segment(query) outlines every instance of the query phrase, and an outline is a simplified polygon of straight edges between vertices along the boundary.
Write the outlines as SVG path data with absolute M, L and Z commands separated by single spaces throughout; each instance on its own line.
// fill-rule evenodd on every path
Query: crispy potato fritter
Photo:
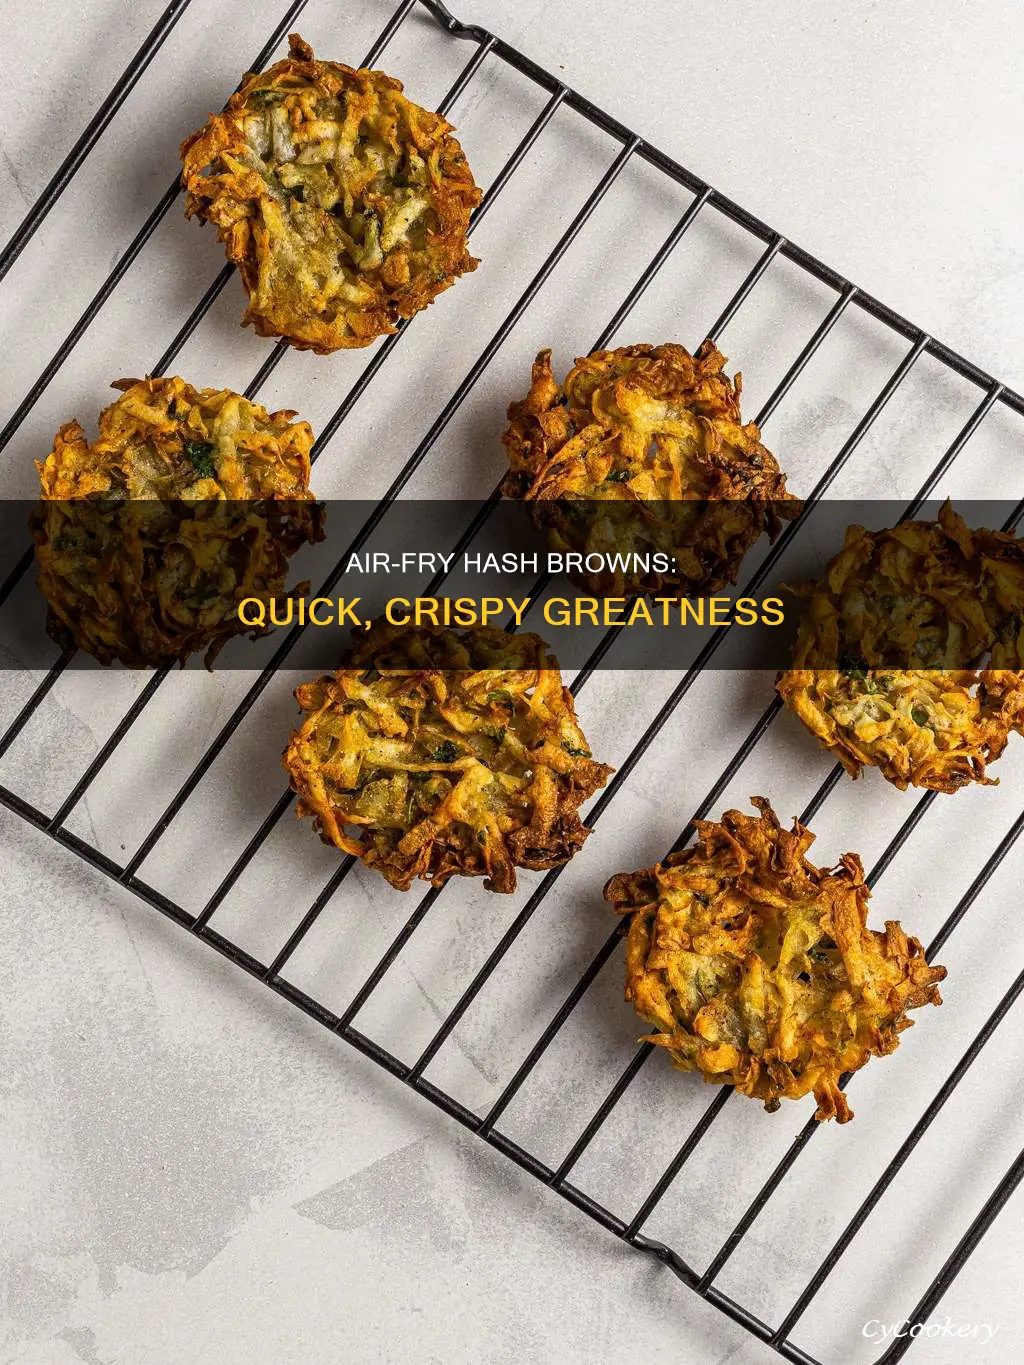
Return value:
M 515 868 L 547 869 L 569 860 L 590 834 L 578 816 L 579 806 L 604 784 L 612 770 L 594 760 L 576 719 L 572 696 L 562 683 L 557 662 L 539 636 L 479 627 L 463 631 L 440 627 L 391 626 L 382 618 L 362 633 L 341 670 L 297 688 L 296 697 L 306 716 L 285 750 L 284 761 L 299 799 L 298 815 L 312 815 L 321 838 L 377 869 L 396 889 L 407 890 L 416 877 L 440 887 L 451 875 L 487 876 L 486 889 L 510 893 L 516 886 Z
M 76 420 L 61 427 L 52 452 L 37 465 L 43 495 L 31 522 L 41 588 L 49 606 L 48 631 L 63 647 L 80 647 L 105 664 L 117 660 L 129 666 L 160 666 L 205 651 L 208 667 L 228 639 L 251 630 L 237 619 L 238 602 L 250 596 L 268 603 L 284 598 L 289 557 L 302 545 L 322 538 L 322 511 L 309 490 L 311 429 L 287 410 L 274 413 L 228 390 L 197 390 L 178 377 L 117 381 L 123 395 L 100 414 L 99 438 L 92 444 Z M 307 583 L 295 585 L 292 594 L 307 590 Z
M 676 566 L 666 572 L 608 568 L 581 576 L 582 584 L 598 595 L 677 590 L 686 595 L 710 594 L 736 579 L 743 556 L 765 529 L 774 539 L 782 520 L 796 516 L 801 504 L 786 492 L 785 479 L 774 456 L 763 446 L 755 423 L 743 424 L 740 411 L 741 376 L 731 382 L 724 374 L 725 357 L 707 340 L 692 357 L 681 345 L 638 345 L 597 352 L 578 360 L 561 387 L 553 376 L 550 350 L 537 355 L 527 398 L 510 404 L 504 441 L 510 466 L 501 489 L 506 496 L 528 501 L 535 524 L 547 529 L 552 550 L 625 555 L 665 552 Z
M 314 60 L 313 50 L 297 35 L 290 36 L 290 55 L 261 74 L 248 74 L 223 111 L 181 145 L 187 213 L 214 223 L 230 261 L 238 266 L 250 300 L 245 319 L 260 335 L 285 337 L 296 347 L 323 353 L 368 344 L 420 310 L 477 263 L 465 247 L 469 217 L 481 196 L 449 123 L 405 98 L 401 82 L 382 73 Z
M 945 978 L 945 968 L 927 965 L 921 945 L 890 920 L 882 933 L 866 928 L 868 891 L 858 855 L 848 852 L 835 869 L 819 869 L 804 856 L 815 838 L 800 822 L 783 831 L 766 798 L 753 798 L 759 817 L 729 810 L 719 822 L 697 821 L 699 843 L 648 869 L 611 878 L 604 894 L 620 913 L 632 915 L 628 930 L 626 997 L 657 1031 L 644 1039 L 666 1049 L 675 1065 L 764 1102 L 770 1112 L 782 1101 L 814 1093 L 817 1120 L 852 1118 L 839 1078 L 897 1047 L 899 1033 L 912 1024 L 905 1011 L 942 1000 L 936 983 Z
M 781 674 L 776 687 L 787 704 L 854 778 L 867 766 L 877 767 L 890 782 L 904 790 L 909 784 L 951 794 L 970 782 L 990 784 L 985 765 L 1000 756 L 1012 731 L 1024 731 L 1024 672 L 1020 672 L 1024 610 L 1024 543 L 1007 534 L 968 528 L 947 502 L 937 521 L 908 521 L 890 530 L 870 532 L 859 526 L 848 528 L 843 549 L 830 563 L 822 580 L 797 589 L 807 600 L 793 655 L 793 668 Z M 920 660 L 922 668 L 905 667 Z

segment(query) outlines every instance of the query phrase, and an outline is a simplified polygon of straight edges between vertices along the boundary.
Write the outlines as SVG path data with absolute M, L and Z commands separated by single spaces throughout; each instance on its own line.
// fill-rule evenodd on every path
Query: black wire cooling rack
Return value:
M 287 963 L 355 865 L 351 857 L 342 861 L 268 966 L 208 923 L 293 801 L 291 792 L 282 795 L 198 914 L 191 913 L 139 877 L 139 869 L 287 657 L 300 633 L 297 627 L 287 635 L 129 860 L 122 865 L 65 827 L 69 817 L 163 683 L 167 670 L 154 673 L 54 814 L 48 814 L 6 786 L 0 787 L 3 806 L 185 928 L 421 1094 L 616 1236 L 666 1263 L 694 1291 L 789 1360 L 814 1365 L 816 1360 L 793 1342 L 792 1333 L 848 1247 L 1024 988 L 1024 971 L 1013 981 L 779 1323 L 770 1326 L 717 1286 L 721 1272 L 818 1129 L 811 1119 L 797 1136 L 702 1273 L 692 1268 L 672 1248 L 645 1235 L 644 1226 L 731 1097 L 721 1088 L 628 1221 L 597 1202 L 571 1181 L 573 1170 L 653 1052 L 641 1044 L 555 1170 L 499 1130 L 498 1121 L 615 951 L 622 933 L 614 931 L 554 1013 L 519 1068 L 483 1117 L 428 1080 L 424 1073 L 564 870 L 548 871 L 415 1062 L 407 1065 L 352 1024 L 442 892 L 429 889 L 343 1013 L 333 1012 L 283 977 Z M 603 131 L 620 148 L 600 180 L 405 464 L 319 591 L 329 594 L 350 554 L 365 544 L 628 162 L 639 158 L 693 194 L 691 203 L 635 282 L 594 346 L 606 345 L 701 213 L 715 210 L 764 245 L 760 255 L 708 333 L 714 337 L 734 318 L 775 257 L 783 257 L 835 293 L 833 304 L 757 415 L 759 425 L 773 412 L 848 309 L 860 309 L 908 344 L 906 352 L 807 497 L 805 514 L 787 528 L 743 590 L 756 592 L 917 362 L 926 354 L 978 389 L 977 406 L 905 510 L 913 516 L 996 405 L 1024 416 L 1023 398 L 786 239 L 498 37 L 456 20 L 438 0 L 404 0 L 366 55 L 364 65 L 375 64 L 417 4 L 454 38 L 467 44 L 470 57 L 438 108 L 447 111 L 489 58 L 506 64 L 549 94 L 545 105 L 490 185 L 473 220 L 478 225 L 563 104 Z M 0 280 L 49 214 L 192 0 L 172 0 L 0 255 Z M 175 178 L 0 433 L 0 450 L 4 449 L 145 246 L 180 193 Z M 911 1311 L 907 1323 L 925 1323 L 1024 1174 L 1024 1151 L 1007 1170 Z M 596 825 L 725 638 L 730 627 L 721 627 L 679 681 L 589 813 L 589 824 Z M 1024 812 L 1012 824 L 926 949 L 929 959 L 941 949 L 1024 830 Z M 316 440 L 314 459 L 325 448 L 406 331 L 405 323 L 379 346 Z M 693 815 L 707 816 L 781 709 L 777 697 L 761 715 Z M 232 266 L 218 274 L 152 371 L 165 372 L 230 279 Z M 867 876 L 874 887 L 936 799 L 930 792 L 918 800 Z M 62 655 L 0 738 L 1 757 L 25 727 L 70 661 Z M 305 8 L 307 0 L 294 0 L 250 68 L 261 69 Z M 809 799 L 800 818 L 810 822 L 842 775 L 838 764 Z M 611 629 L 572 683 L 580 692 L 619 633 Z M 275 344 L 245 392 L 253 397 L 287 350 Z M 499 500 L 496 489 L 460 540 L 456 553 L 465 549 Z M 1 605 L 30 568 L 29 549 L 0 588 Z M 907 1331 L 879 1357 L 886 1363 L 900 1359 L 914 1338 Z M 676 841 L 681 848 L 694 832 L 691 820 Z M 424 591 L 434 594 L 444 581 L 439 575 Z

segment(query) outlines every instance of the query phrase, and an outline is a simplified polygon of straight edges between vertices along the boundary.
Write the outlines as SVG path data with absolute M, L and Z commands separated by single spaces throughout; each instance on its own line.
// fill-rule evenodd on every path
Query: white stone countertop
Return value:
M 0 939 L 0 1361 L 29 1365 L 281 1365 L 626 1362 L 751 1365 L 779 1358 L 650 1258 L 630 1249 L 308 1018 L 52 841 L 4 812 Z M 711 0 L 458 0 L 460 17 L 488 26 L 795 241 L 1011 386 L 1024 391 L 1023 7 L 1017 2 Z M 284 0 L 194 0 L 0 290 L 0 424 L 17 406 L 175 174 L 177 143 L 222 101 L 285 8 Z M 1023 849 L 1016 845 L 943 948 L 946 1000 L 850 1088 L 856 1121 L 821 1131 L 721 1276 L 721 1288 L 773 1324 L 781 1318 L 1021 966 Z M 770 696 L 770 683 L 718 673 L 695 687 L 428 1075 L 483 1113 L 610 928 L 599 890 L 611 872 L 649 862 L 670 845 Z M 416 322 L 318 466 L 318 493 L 381 493 L 615 153 L 612 144 L 565 110 L 479 229 L 480 269 Z M 899 1322 L 916 1301 L 1020 1149 L 1024 1033 L 1018 1004 L 967 1075 L 793 1335 L 822 1362 L 872 1362 L 883 1349 L 864 1324 Z M 688 201 L 647 168 L 631 167 L 521 322 L 412 485 L 411 493 L 477 496 L 500 472 L 500 417 L 540 344 L 583 353 Z M 6 241 L 161 12 L 163 0 L 5 0 L 6 75 L 0 93 L 0 242 Z M 184 222 L 177 204 L 0 456 L 0 497 L 26 496 L 58 423 L 78 415 L 91 430 L 111 379 L 150 368 L 223 263 L 211 231 Z M 238 700 L 241 674 L 173 678 L 70 820 L 69 828 L 123 862 Z M 151 883 L 197 909 L 281 791 L 278 757 L 294 708 L 283 679 L 142 868 Z M 402 1057 L 415 1056 L 538 882 L 527 873 L 508 902 L 464 886 L 449 888 L 358 1024 Z M 941 924 L 1024 805 L 1024 740 L 997 765 L 1002 785 L 939 799 L 878 888 L 874 919 L 900 918 L 925 941 Z M 732 1100 L 646 1228 L 703 1270 L 811 1111 L 802 1104 L 773 1115 Z M 638 1024 L 623 1003 L 617 957 L 501 1127 L 554 1165 L 630 1057 Z M 766 427 L 799 491 L 836 451 L 908 347 L 855 316 Z M 630 1217 L 713 1095 L 654 1059 L 575 1176 L 594 1197 Z M 1019 1291 L 1024 1252 L 1019 1192 L 999 1216 L 932 1320 L 972 1335 L 936 1334 L 911 1348 L 910 1361 L 999 1365 L 1024 1357 Z M 0 782 L 52 812 L 146 679 L 67 674 L 0 766 Z M 924 360 L 836 489 L 909 498 L 981 395 Z M 620 333 L 623 340 L 699 340 L 758 253 L 735 227 L 703 217 Z M 291 965 L 295 983 L 339 1008 L 416 905 L 360 872 L 350 878 Z M 333 856 L 290 816 L 212 923 L 267 961 L 334 868 Z M 721 339 L 756 411 L 832 301 L 779 262 Z M 485 185 L 543 103 L 537 92 L 490 60 L 450 114 Z M 916 800 L 869 778 L 837 788 L 815 820 L 822 863 L 858 847 L 870 866 Z M 765 790 L 785 818 L 798 811 L 830 766 L 786 716 L 725 793 L 715 813 Z M 267 346 L 238 325 L 240 289 L 233 280 L 181 354 L 180 372 L 198 383 L 245 387 Z M 578 703 L 596 752 L 620 762 L 675 680 L 597 675 Z M 437 103 L 472 51 L 416 16 L 379 61 L 423 103 Z M 995 414 L 940 491 L 1017 499 L 1022 494 L 1020 419 Z M 260 396 L 322 425 L 366 361 L 289 355 Z M 357 63 L 392 12 L 387 0 L 311 0 L 297 25 L 321 55 Z M 13 718 L 34 680 L 4 673 L 0 723 Z

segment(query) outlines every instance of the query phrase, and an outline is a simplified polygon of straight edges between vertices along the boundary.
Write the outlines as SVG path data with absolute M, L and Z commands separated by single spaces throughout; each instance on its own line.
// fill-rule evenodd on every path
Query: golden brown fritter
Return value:
M 401 82 L 383 73 L 315 60 L 310 46 L 293 33 L 288 57 L 261 74 L 248 73 L 225 109 L 181 145 L 187 213 L 214 223 L 230 261 L 238 266 L 250 301 L 244 320 L 261 335 L 286 337 L 294 347 L 325 353 L 368 344 L 420 310 L 477 263 L 465 246 L 470 214 L 482 197 L 449 123 L 405 98 Z
M 1024 730 L 1024 674 L 1020 671 L 1024 606 L 1024 544 L 1010 535 L 984 530 L 971 531 L 947 502 L 936 521 L 907 521 L 890 530 L 870 532 L 859 526 L 848 527 L 843 550 L 830 562 L 822 579 L 798 590 L 807 600 L 793 654 L 793 668 L 781 674 L 776 687 L 785 701 L 854 778 L 871 765 L 901 790 L 910 785 L 951 793 L 971 782 L 990 784 L 985 765 L 1001 755 L 1011 732 Z
M 307 583 L 284 593 L 289 558 L 301 545 L 322 538 L 322 512 L 308 488 L 312 431 L 289 410 L 273 413 L 228 390 L 197 390 L 178 377 L 116 381 L 123 394 L 100 414 L 98 439 L 91 444 L 77 420 L 63 425 L 46 460 L 38 463 L 42 498 L 31 522 L 41 589 L 49 605 L 48 631 L 64 648 L 79 647 L 106 664 L 116 659 L 129 666 L 160 666 L 205 650 L 207 667 L 230 637 L 250 631 L 238 620 L 238 602 L 250 596 L 268 603 L 307 590 Z
M 674 590 L 693 596 L 713 593 L 736 579 L 744 554 L 765 529 L 773 539 L 783 519 L 795 517 L 801 505 L 786 492 L 785 479 L 754 423 L 743 424 L 740 411 L 741 376 L 731 382 L 723 373 L 725 358 L 709 339 L 691 356 L 681 345 L 638 345 L 597 352 L 578 360 L 561 387 L 553 377 L 550 351 L 541 351 L 534 364 L 529 395 L 508 408 L 509 425 L 503 437 L 510 467 L 501 489 L 506 496 L 526 500 L 536 525 L 547 528 L 552 551 L 628 555 L 664 552 L 676 563 L 665 572 L 634 573 L 629 567 L 585 574 L 580 581 L 597 595 Z
M 815 836 L 797 821 L 789 832 L 782 829 L 766 798 L 753 798 L 759 817 L 731 810 L 719 821 L 696 821 L 700 841 L 651 868 L 611 878 L 604 894 L 620 913 L 633 915 L 628 929 L 626 997 L 656 1032 L 644 1039 L 666 1049 L 675 1065 L 760 1100 L 770 1112 L 784 1100 L 815 1094 L 817 1120 L 852 1118 L 839 1078 L 897 1047 L 899 1033 L 912 1024 L 905 1011 L 942 1000 L 936 983 L 945 978 L 945 968 L 927 965 L 919 940 L 908 938 L 897 921 L 887 921 L 884 933 L 866 928 L 868 890 L 859 856 L 848 852 L 835 869 L 818 869 L 805 855 Z
M 546 645 L 536 634 L 510 634 L 498 629 L 394 626 L 379 618 L 367 633 L 357 632 L 353 649 L 342 669 L 297 688 L 296 698 L 306 715 L 282 757 L 299 798 L 298 815 L 313 815 L 321 838 L 379 870 L 394 887 L 406 891 L 416 876 L 440 887 L 451 875 L 487 876 L 486 889 L 510 893 L 516 886 L 515 868 L 546 869 L 568 861 L 590 833 L 578 816 L 579 806 L 604 784 L 612 770 L 594 760 L 575 716 L 573 700 Z

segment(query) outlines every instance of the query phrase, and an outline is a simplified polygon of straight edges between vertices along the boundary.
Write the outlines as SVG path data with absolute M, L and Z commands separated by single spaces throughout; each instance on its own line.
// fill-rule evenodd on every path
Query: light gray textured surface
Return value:
M 5 814 L 0 1008 L 0 1360 L 29 1365 L 330 1365 L 339 1362 L 661 1361 L 748 1365 L 776 1358 L 647 1259 L 621 1246 L 404 1088 L 126 894 Z M 908 0 L 902 6 L 652 0 L 626 10 L 603 0 L 463 0 L 462 16 L 490 25 L 804 246 L 1007 381 L 1024 387 L 1020 320 L 1024 13 L 1013 0 L 980 0 L 972 9 Z M 49 220 L 2 286 L 5 421 L 173 175 L 176 143 L 219 102 L 285 7 L 196 0 Z M 594 894 L 611 872 L 658 855 L 673 838 L 766 701 L 763 680 L 701 682 L 429 1074 L 475 1108 L 493 1100 L 608 929 Z M 820 1134 L 722 1278 L 722 1288 L 776 1322 L 1015 972 L 1021 953 L 1018 847 L 946 947 L 947 1002 L 850 1091 L 858 1119 Z M 479 230 L 480 269 L 418 321 L 318 467 L 318 492 L 343 492 L 353 472 L 380 492 L 608 162 L 610 146 L 566 114 Z M 871 1360 L 859 1324 L 906 1313 L 1021 1144 L 1019 1107 L 1002 1080 L 1024 1063 L 1020 1018 L 1011 1015 L 822 1294 L 796 1339 L 829 1361 Z M 629 171 L 415 479 L 415 492 L 486 491 L 497 474 L 494 432 L 538 345 L 552 339 L 561 359 L 586 347 L 685 204 L 647 172 Z M 0 95 L 0 239 L 5 240 L 161 9 L 156 0 L 93 0 L 78 6 L 7 0 L 7 50 L 29 54 Z M 0 494 L 24 493 L 58 423 L 77 413 L 90 428 L 110 378 L 151 366 L 222 262 L 211 233 L 183 223 L 177 206 L 3 455 Z M 269 694 L 144 868 L 152 883 L 198 909 L 281 788 L 277 756 L 293 710 L 286 680 Z M 140 839 L 248 680 L 175 678 L 70 824 L 116 858 Z M 414 1056 L 536 883 L 529 875 L 510 902 L 451 887 L 359 1024 L 402 1056 Z M 897 913 L 927 939 L 1022 806 L 1024 757 L 1011 747 L 997 788 L 938 802 L 879 891 L 877 918 Z M 731 1103 L 649 1228 L 704 1266 L 807 1114 Z M 627 1058 L 636 1025 L 622 1003 L 617 958 L 501 1126 L 555 1162 Z M 854 318 L 770 423 L 767 435 L 801 489 L 836 450 L 903 350 Z M 708 1101 L 710 1092 L 652 1065 L 578 1171 L 579 1183 L 620 1210 L 632 1211 Z M 43 715 L 0 764 L 0 780 L 52 810 L 141 684 L 65 677 Z M 910 495 L 978 397 L 923 367 L 859 453 L 842 491 Z M 991 1343 L 922 1342 L 909 1359 L 998 1365 L 1021 1356 L 1019 1199 L 1005 1211 L 941 1307 L 959 1323 L 1000 1325 Z M 339 1008 L 417 902 L 357 874 L 290 966 L 291 979 Z M 701 222 L 619 338 L 670 337 L 694 344 L 750 264 L 752 246 L 726 226 Z M 332 857 L 290 819 L 213 921 L 266 961 L 331 871 Z M 723 346 L 744 371 L 751 410 L 766 397 L 830 301 L 780 268 L 730 328 Z M 484 184 L 540 106 L 536 94 L 488 66 L 452 115 Z M 838 789 L 817 819 L 823 862 L 852 845 L 876 857 L 913 801 L 870 781 Z M 720 809 L 763 789 L 790 815 L 828 767 L 784 718 L 724 797 Z M 620 761 L 673 682 L 596 677 L 579 704 L 597 753 Z M 177 365 L 192 380 L 245 386 L 266 346 L 237 327 L 238 291 L 232 282 Z M 362 357 L 288 357 L 262 396 L 323 422 L 361 368 Z M 438 100 L 469 53 L 423 23 L 407 26 L 384 61 L 424 103 Z M 381 0 L 312 0 L 299 26 L 321 53 L 357 61 L 391 11 Z M 941 491 L 1020 496 L 1019 427 L 997 422 L 974 442 Z M 31 680 L 7 678 L 0 720 L 13 715 Z

